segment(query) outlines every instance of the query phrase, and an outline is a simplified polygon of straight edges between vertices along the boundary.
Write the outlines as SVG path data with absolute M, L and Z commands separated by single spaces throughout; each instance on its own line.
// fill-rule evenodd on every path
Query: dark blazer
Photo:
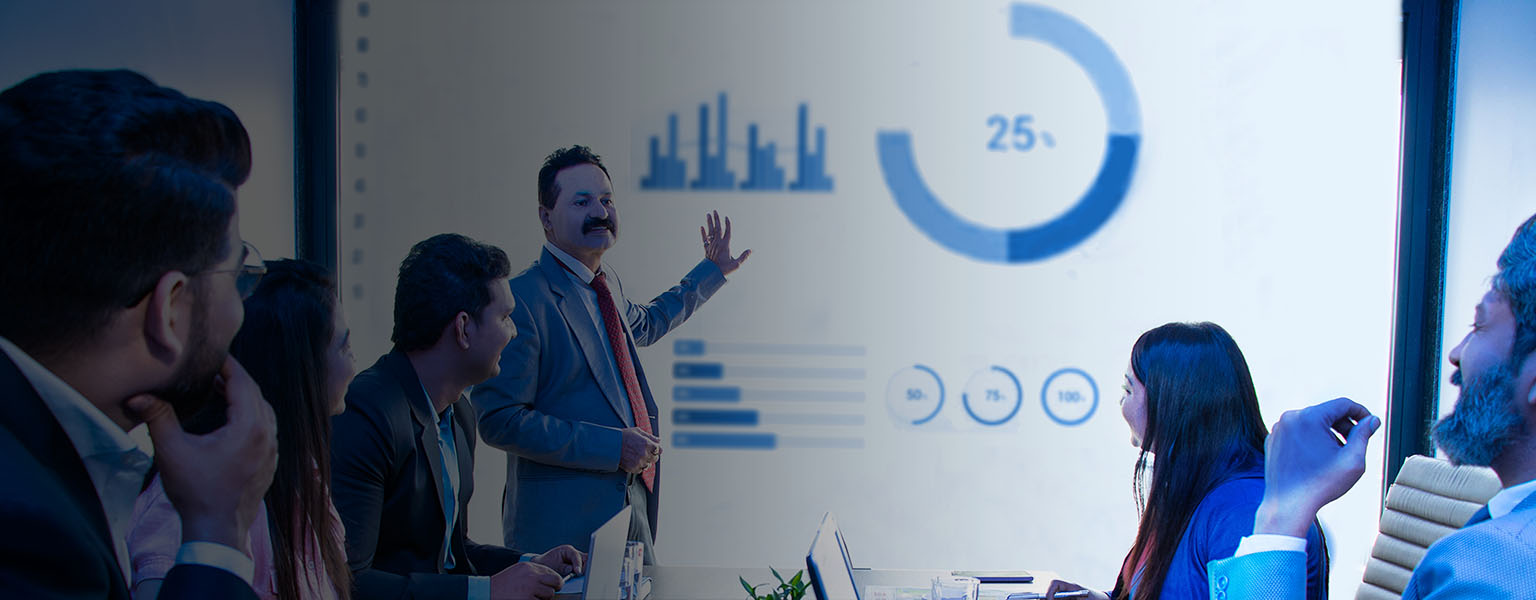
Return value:
M 450 541 L 456 568 L 445 573 L 441 559 L 444 528 L 437 426 L 417 374 L 405 354 L 394 349 L 356 377 L 347 391 L 345 412 L 332 418 L 332 499 L 345 527 L 347 559 L 355 577 L 355 599 L 464 599 L 467 592 L 467 575 L 491 575 L 517 562 L 521 553 L 504 547 L 476 544 L 467 540 L 467 505 L 473 491 L 476 416 L 474 406 L 463 396 L 453 405 L 455 442 L 460 476 L 457 518 Z
M 127 600 L 131 597 L 118 561 L 104 511 L 86 468 L 63 429 L 22 373 L 4 352 L 0 352 L 0 481 L 5 481 L 9 491 L 0 495 L 0 597 L 36 599 L 98 599 Z M 235 575 L 221 569 L 200 565 L 178 565 L 169 570 L 158 597 L 167 600 L 219 598 L 256 600 L 248 584 Z

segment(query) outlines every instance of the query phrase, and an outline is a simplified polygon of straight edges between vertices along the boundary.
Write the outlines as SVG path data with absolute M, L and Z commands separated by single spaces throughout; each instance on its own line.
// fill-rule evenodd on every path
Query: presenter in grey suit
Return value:
M 654 563 L 652 544 L 657 528 L 661 449 L 656 404 L 636 355 L 636 347 L 650 345 L 681 324 L 725 283 L 725 277 L 747 260 L 751 250 L 732 257 L 730 220 L 712 214 L 700 232 L 706 256 L 677 285 L 644 305 L 629 301 L 612 269 L 602 263 L 602 256 L 616 243 L 620 223 L 609 176 L 599 157 L 581 145 L 550 153 L 538 174 L 538 214 L 547 240 L 537 262 L 509 282 L 518 303 L 512 315 L 519 334 L 503 351 L 500 374 L 474 389 L 472 398 L 480 412 L 480 432 L 485 442 L 510 453 L 503 511 L 505 544 L 517 547 L 549 547 L 568 544 L 585 549 L 592 531 L 627 504 L 634 507 L 630 538 L 646 544 L 645 562 Z
M 1504 486 L 1465 527 L 1433 544 L 1412 574 L 1404 598 L 1536 598 L 1536 493 L 1536 333 L 1536 217 L 1530 218 L 1518 230 L 1498 260 L 1498 272 L 1475 312 L 1472 328 L 1448 356 L 1456 370 L 1450 382 L 1462 388 L 1454 411 L 1433 426 L 1434 441 L 1454 464 L 1491 466 Z M 1298 585 L 1303 577 L 1294 540 L 1321 506 L 1342 495 L 1363 474 L 1366 440 L 1380 422 L 1362 407 L 1344 398 L 1284 415 L 1269 439 L 1265 495 L 1255 518 L 1254 535 L 1244 539 L 1235 558 L 1210 563 L 1211 598 L 1299 599 Z M 1348 436 L 1340 447 L 1330 429 Z

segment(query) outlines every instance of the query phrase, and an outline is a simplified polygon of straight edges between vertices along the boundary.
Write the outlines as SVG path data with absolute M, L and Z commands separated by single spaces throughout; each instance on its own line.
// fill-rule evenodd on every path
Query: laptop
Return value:
M 621 574 L 631 518 L 632 507 L 626 506 L 591 534 L 589 550 L 584 575 L 567 580 L 559 595 L 573 594 L 576 589 L 581 589 L 581 600 L 617 600 L 620 595 Z
M 813 591 L 817 600 L 860 600 L 859 591 L 853 576 L 853 567 L 846 543 L 839 529 L 834 515 L 828 511 L 825 515 L 812 543 L 806 560 Z

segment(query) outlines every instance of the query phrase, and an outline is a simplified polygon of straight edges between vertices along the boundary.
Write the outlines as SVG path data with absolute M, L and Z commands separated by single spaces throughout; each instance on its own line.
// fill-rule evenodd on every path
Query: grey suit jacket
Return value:
M 1403 598 L 1441 600 L 1455 598 L 1536 598 L 1536 576 L 1531 575 L 1536 566 L 1536 495 L 1529 496 L 1509 514 L 1497 519 L 1479 521 L 1476 516 L 1467 527 L 1434 543 L 1414 571 Z M 1305 557 L 1304 553 L 1276 551 L 1259 553 L 1210 562 L 1210 599 L 1299 600 L 1305 596 Z
M 546 249 L 532 266 L 511 279 L 517 335 L 502 353 L 500 375 L 474 388 L 471 399 L 479 410 L 480 435 L 487 444 L 509 452 L 503 514 L 505 544 L 513 548 L 548 548 L 563 544 L 585 548 L 593 531 L 625 505 L 630 475 L 618 469 L 622 429 L 635 426 L 620 382 L 607 365 L 613 355 L 605 333 L 594 322 L 577 295 L 579 285 Z M 677 284 L 645 305 L 629 301 L 615 272 L 604 270 L 624 318 L 631 356 L 636 356 L 636 346 L 648 346 L 682 323 L 725 283 L 724 275 L 714 263 L 704 259 Z M 660 434 L 657 406 L 638 359 L 635 366 L 654 433 Z M 661 481 L 659 469 L 657 483 L 648 501 L 651 532 L 657 532 L 657 498 Z

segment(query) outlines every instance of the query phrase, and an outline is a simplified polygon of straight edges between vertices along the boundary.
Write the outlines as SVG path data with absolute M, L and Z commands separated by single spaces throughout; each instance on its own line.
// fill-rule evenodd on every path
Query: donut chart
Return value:
M 1040 41 L 1064 53 L 1082 68 L 1096 88 L 1106 113 L 1108 126 L 1105 154 L 1092 184 L 1069 210 L 1049 221 L 1037 225 L 1015 228 L 997 228 L 969 221 L 948 208 L 926 184 L 914 159 L 912 134 L 905 130 L 885 130 L 877 133 L 877 149 L 883 176 L 897 205 L 917 229 L 942 246 L 954 252 L 982 261 L 1013 264 L 1041 261 L 1071 249 L 1095 233 L 1115 213 L 1124 200 L 1133 175 L 1141 140 L 1140 108 L 1128 73 L 1108 45 L 1085 25 L 1053 9 L 1034 4 L 1018 3 L 1012 5 L 1011 37 Z

